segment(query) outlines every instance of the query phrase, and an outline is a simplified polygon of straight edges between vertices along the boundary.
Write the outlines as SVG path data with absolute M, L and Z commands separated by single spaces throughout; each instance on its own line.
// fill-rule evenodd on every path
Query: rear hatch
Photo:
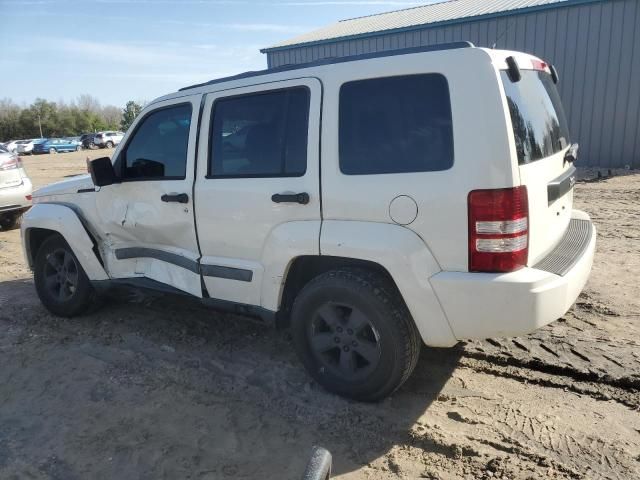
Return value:
M 567 122 L 564 111 L 550 68 L 547 64 L 532 57 L 518 57 L 520 79 L 514 82 L 506 70 L 500 71 L 510 115 L 514 138 L 521 184 L 527 188 L 529 211 L 529 245 L 528 266 L 534 265 L 554 248 L 559 243 L 568 227 L 571 216 L 573 201 L 573 187 L 575 183 L 575 168 L 568 153 L 572 151 Z

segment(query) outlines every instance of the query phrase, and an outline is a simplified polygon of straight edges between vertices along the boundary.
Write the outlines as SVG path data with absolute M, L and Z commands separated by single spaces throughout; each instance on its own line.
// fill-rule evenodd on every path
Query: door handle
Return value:
M 164 202 L 187 203 L 189 202 L 189 196 L 185 193 L 182 193 L 178 194 L 163 194 L 160 199 Z
M 271 198 L 273 202 L 278 203 L 297 203 L 305 205 L 309 203 L 310 198 L 308 193 L 302 192 L 303 193 L 291 194 L 274 194 Z

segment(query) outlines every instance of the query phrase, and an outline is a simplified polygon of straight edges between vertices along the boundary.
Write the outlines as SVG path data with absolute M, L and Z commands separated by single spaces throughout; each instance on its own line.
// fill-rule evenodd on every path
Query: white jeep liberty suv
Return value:
M 595 230 L 587 214 L 572 208 L 577 145 L 570 143 L 567 123 L 556 87 L 557 70 L 536 57 L 516 52 L 483 49 L 465 42 L 366 55 L 248 73 L 182 89 L 147 104 L 111 158 L 100 158 L 90 163 L 90 174 L 39 189 L 22 224 L 23 244 L 41 302 L 55 315 L 75 316 L 88 310 L 101 286 L 123 283 L 192 295 L 213 306 L 290 323 L 295 350 L 314 379 L 330 391 L 359 400 L 374 401 L 393 393 L 409 376 L 417 363 L 421 343 L 447 348 L 461 340 L 526 334 L 559 318 L 571 307 L 589 277 L 595 246 Z

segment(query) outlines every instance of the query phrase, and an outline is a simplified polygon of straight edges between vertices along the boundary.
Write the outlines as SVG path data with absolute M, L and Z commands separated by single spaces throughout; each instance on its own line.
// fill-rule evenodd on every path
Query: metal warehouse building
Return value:
M 269 68 L 290 64 L 298 64 L 329 58 L 467 40 L 478 46 L 517 50 L 532 53 L 555 65 L 559 71 L 560 81 L 559 87 L 574 140 L 580 143 L 579 165 L 605 168 L 640 167 L 640 0 L 451 0 L 392 12 L 341 21 L 262 50 L 267 56 Z

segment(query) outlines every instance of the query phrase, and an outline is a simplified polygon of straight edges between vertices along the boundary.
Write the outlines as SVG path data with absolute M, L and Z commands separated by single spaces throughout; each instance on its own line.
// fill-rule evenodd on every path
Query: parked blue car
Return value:
M 59 138 L 55 138 L 51 139 L 47 139 L 39 144 L 34 144 L 33 153 L 39 154 L 40 153 L 50 153 L 50 154 L 80 150 L 82 148 L 78 143 L 71 140 Z

